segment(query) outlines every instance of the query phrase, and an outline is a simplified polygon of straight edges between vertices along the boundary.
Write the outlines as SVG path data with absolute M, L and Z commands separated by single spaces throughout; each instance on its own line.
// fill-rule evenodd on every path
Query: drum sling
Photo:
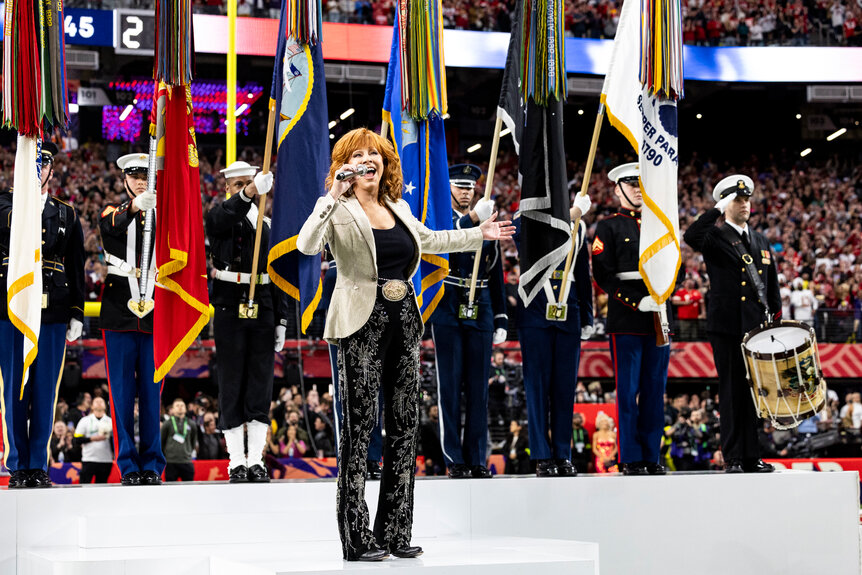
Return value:
M 761 306 L 765 315 L 768 316 L 768 310 L 766 288 L 754 263 L 754 259 L 749 252 L 742 240 L 741 236 L 729 225 L 725 225 L 721 227 L 721 231 L 725 238 L 731 245 L 740 257 L 742 261 L 749 279 L 757 292 L 758 302 Z

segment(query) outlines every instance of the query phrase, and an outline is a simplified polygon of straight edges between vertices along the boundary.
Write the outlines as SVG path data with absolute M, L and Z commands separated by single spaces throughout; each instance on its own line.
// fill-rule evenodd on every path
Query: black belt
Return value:
M 64 263 L 50 260 L 43 260 L 42 265 L 43 270 L 57 271 L 62 273 L 66 272 L 65 271 Z M 2 261 L 2 265 L 8 265 L 9 261 L 9 257 L 4 257 Z

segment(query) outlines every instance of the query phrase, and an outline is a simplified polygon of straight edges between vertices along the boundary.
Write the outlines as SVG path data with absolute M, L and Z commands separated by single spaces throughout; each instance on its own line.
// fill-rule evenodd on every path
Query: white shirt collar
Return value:
M 726 220 L 726 224 L 730 225 L 741 237 L 743 233 L 748 232 L 748 228 L 747 221 L 743 227 L 741 227 L 735 224 L 728 220 Z M 749 233 L 749 238 L 750 236 L 750 231 Z

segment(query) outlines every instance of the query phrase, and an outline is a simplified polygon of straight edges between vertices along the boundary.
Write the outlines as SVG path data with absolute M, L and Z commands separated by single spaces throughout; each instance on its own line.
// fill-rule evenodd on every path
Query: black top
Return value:
M 397 216 L 395 226 L 389 229 L 373 229 L 376 248 L 378 276 L 383 279 L 395 279 L 407 281 L 406 273 L 414 257 L 416 248 L 406 227 Z

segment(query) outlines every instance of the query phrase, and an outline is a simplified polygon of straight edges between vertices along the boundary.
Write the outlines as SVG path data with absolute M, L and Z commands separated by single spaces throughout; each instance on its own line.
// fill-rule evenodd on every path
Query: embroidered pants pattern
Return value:
M 376 546 L 393 549 L 409 545 L 412 531 L 415 465 L 419 417 L 419 346 L 422 330 L 421 320 L 412 294 L 395 303 L 383 298 L 378 287 L 377 302 L 368 321 L 358 332 L 340 341 L 338 352 L 339 385 L 343 406 L 343 422 L 339 447 L 337 518 L 345 559 L 356 557 Z M 378 393 L 382 386 L 383 393 L 385 441 L 383 474 L 373 533 L 369 528 L 369 514 L 365 499 L 365 473 L 370 434 L 378 419 Z

